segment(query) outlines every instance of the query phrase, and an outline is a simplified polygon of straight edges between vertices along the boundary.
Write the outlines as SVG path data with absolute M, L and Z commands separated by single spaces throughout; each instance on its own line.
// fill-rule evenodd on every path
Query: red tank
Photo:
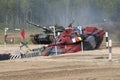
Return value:
M 98 49 L 100 46 L 103 40 L 103 39 L 105 32 L 104 30 L 96 28 L 96 27 L 89 26 L 87 27 L 82 30 L 83 34 L 80 34 L 80 32 L 78 28 L 76 28 L 69 27 L 62 32 L 56 39 L 53 43 L 50 44 L 46 47 L 45 48 L 41 53 L 42 56 L 47 56 L 56 54 L 55 53 L 56 50 L 58 55 L 59 54 L 72 53 L 79 51 L 81 51 L 81 42 L 83 42 L 83 49 L 85 50 L 89 50 Z M 55 51 L 55 47 L 56 45 L 56 49 Z M 75 30 L 77 29 L 77 31 Z

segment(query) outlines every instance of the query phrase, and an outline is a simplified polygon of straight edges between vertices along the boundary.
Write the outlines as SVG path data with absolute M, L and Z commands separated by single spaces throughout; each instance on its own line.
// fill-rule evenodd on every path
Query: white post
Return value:
M 5 28 L 4 35 L 4 48 L 6 48 L 6 42 L 7 30 L 10 28 Z
M 55 41 L 55 53 L 57 56 L 57 50 L 56 39 L 56 35 L 55 26 L 51 26 L 50 28 L 53 28 L 54 35 Z
M 82 26 L 78 26 L 79 31 L 80 29 L 80 34 L 82 34 Z M 83 41 L 81 41 L 81 46 L 82 54 L 84 50 L 83 49 Z
M 13 29 L 16 31 L 20 31 L 22 29 L 17 28 Z M 15 38 L 14 39 L 14 44 L 15 42 Z M 15 37 L 15 35 L 13 36 Z
M 109 44 L 108 39 L 109 41 L 108 36 L 108 32 L 105 33 L 106 41 L 106 48 L 108 48 Z
M 112 40 L 109 40 L 109 61 L 112 61 Z

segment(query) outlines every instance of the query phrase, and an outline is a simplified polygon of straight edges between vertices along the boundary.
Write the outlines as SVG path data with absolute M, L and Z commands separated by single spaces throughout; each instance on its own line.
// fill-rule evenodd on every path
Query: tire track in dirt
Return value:
M 24 80 L 27 78 L 27 80 L 29 79 L 30 80 L 37 79 L 41 80 L 45 79 L 47 80 L 48 78 L 48 80 L 52 78 L 54 79 L 59 78 L 65 77 L 71 79 L 69 78 L 76 77 L 81 78 L 81 77 L 85 78 L 87 77 L 91 77 L 95 78 L 95 77 L 99 78 L 97 77 L 103 77 L 101 78 L 108 76 L 106 77 L 111 77 L 110 74 L 111 74 L 117 71 L 120 71 L 119 67 L 99 67 L 91 66 L 87 67 L 87 66 L 76 65 L 74 66 L 67 66 L 57 67 L 49 68 L 43 69 L 45 68 L 39 69 L 32 69 L 17 71 L 13 71 L 0 73 L 1 77 L 0 75 L 0 80 Z M 120 74 L 115 75 L 113 74 L 113 76 L 120 78 L 119 76 Z M 110 73 L 108 74 L 105 73 Z

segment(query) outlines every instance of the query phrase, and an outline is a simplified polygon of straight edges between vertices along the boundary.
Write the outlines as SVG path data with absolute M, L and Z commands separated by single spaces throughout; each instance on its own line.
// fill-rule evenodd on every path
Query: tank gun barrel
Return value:
M 43 27 L 40 26 L 40 25 L 27 21 L 27 23 L 37 27 L 40 28 L 42 28 L 43 29 L 45 33 L 49 33 L 52 32 L 49 28 Z
M 74 19 L 68 26 L 68 27 L 72 27 L 72 26 L 74 22 Z
M 42 28 L 40 25 L 27 21 L 27 23 L 37 27 L 40 28 Z

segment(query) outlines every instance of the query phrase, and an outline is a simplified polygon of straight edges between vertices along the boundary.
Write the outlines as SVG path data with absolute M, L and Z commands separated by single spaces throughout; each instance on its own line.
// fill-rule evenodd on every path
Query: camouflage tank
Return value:
M 41 26 L 28 21 L 26 22 L 28 23 L 39 28 L 42 28 L 43 32 L 42 34 L 38 34 L 30 35 L 31 40 L 33 44 L 47 44 L 51 43 L 54 39 L 54 32 L 52 28 L 50 27 L 52 26 L 48 27 L 41 27 Z M 62 26 L 55 25 L 55 33 L 58 34 L 60 32 L 64 31 L 64 27 Z

